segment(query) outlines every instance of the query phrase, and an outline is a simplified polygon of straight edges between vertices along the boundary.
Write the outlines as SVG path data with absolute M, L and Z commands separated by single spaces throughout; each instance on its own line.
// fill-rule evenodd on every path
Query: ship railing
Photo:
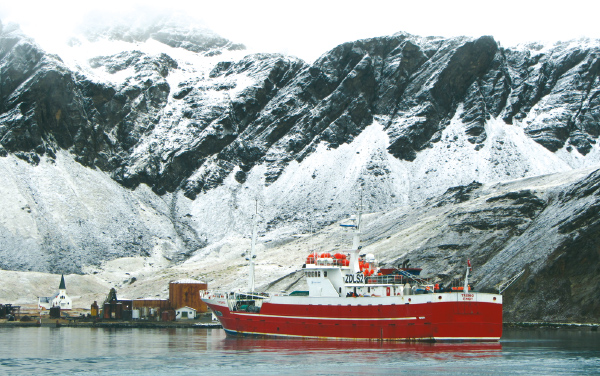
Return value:
M 309 259 L 306 264 L 309 265 L 330 266 L 335 266 L 340 267 L 349 266 L 349 260 L 345 259 L 325 258 L 317 258 L 316 260 L 314 259 Z
M 401 269 L 395 268 L 398 274 L 403 276 L 412 281 L 417 283 L 418 284 L 425 286 L 429 285 L 429 281 L 425 279 L 418 277 L 411 273 Z
M 403 284 L 408 283 L 421 285 L 426 286 L 431 284 L 428 280 L 420 278 L 414 276 L 409 273 L 403 272 L 406 274 L 399 275 L 401 274 L 374 275 L 365 277 L 367 284 Z
M 373 275 L 365 278 L 367 284 L 404 284 L 407 280 L 404 276 L 398 275 Z
M 217 298 L 225 299 L 230 310 L 238 310 L 244 306 L 246 307 L 251 305 L 260 309 L 262 305 L 263 300 L 269 297 L 269 294 L 265 293 L 247 292 L 230 292 L 218 291 L 204 290 L 200 292 L 200 298 L 203 299 L 219 299 Z
M 200 296 L 205 298 L 216 297 L 224 298 L 237 295 L 241 295 L 250 296 L 254 297 L 258 299 L 263 299 L 271 295 L 269 293 L 259 292 L 232 291 L 210 290 L 200 290 Z
M 213 290 L 201 290 L 199 294 L 200 294 L 200 298 L 207 299 L 219 298 L 231 300 L 262 300 L 269 297 L 269 294 L 265 293 L 249 292 L 229 292 Z
M 208 299 L 221 298 L 226 299 L 228 298 L 230 294 L 229 292 L 214 290 L 200 290 L 199 294 L 201 299 Z
M 269 294 L 265 293 L 245 292 L 237 292 L 229 302 L 231 306 L 230 309 L 234 311 L 243 311 L 255 313 L 259 313 L 262 306 L 263 300 L 269 297 Z
M 245 292 L 236 292 L 234 296 L 236 300 L 245 300 L 243 301 L 250 300 L 258 300 L 262 301 L 264 299 L 269 297 L 270 295 L 267 293 L 246 292 Z

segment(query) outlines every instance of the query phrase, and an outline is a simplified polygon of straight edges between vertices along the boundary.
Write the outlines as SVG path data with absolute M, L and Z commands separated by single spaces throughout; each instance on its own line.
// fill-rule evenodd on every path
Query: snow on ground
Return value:
M 288 236 L 297 232 L 305 232 L 312 223 L 316 226 L 339 219 L 341 214 L 353 212 L 360 199 L 361 184 L 366 206 L 371 210 L 382 210 L 378 202 L 392 202 L 394 206 L 404 203 L 402 197 L 407 187 L 407 177 L 387 174 L 379 175 L 369 174 L 369 168 L 375 164 L 382 170 L 394 162 L 394 158 L 385 151 L 388 145 L 388 139 L 381 125 L 376 123 L 366 129 L 350 144 L 342 145 L 335 149 L 329 149 L 323 144 L 319 145 L 314 153 L 305 158 L 302 162 L 292 161 L 286 168 L 278 180 L 265 187 L 265 176 L 267 164 L 254 167 L 243 185 L 234 180 L 235 170 L 231 173 L 222 186 L 201 194 L 196 200 L 190 201 L 182 196 L 178 197 L 179 213 L 189 213 L 191 226 L 210 240 L 229 234 L 233 236 L 242 236 L 250 233 L 251 217 L 254 212 L 257 200 L 261 216 L 265 219 L 261 225 L 261 231 L 264 231 L 269 222 L 276 219 L 288 224 Z
M 474 181 L 484 182 L 496 182 L 571 170 L 571 166 L 565 161 L 528 137 L 519 126 L 506 124 L 500 119 L 490 119 L 485 126 L 487 138 L 480 149 L 476 151 L 476 145 L 469 142 L 462 123 L 459 119 L 461 110 L 459 109 L 448 127 L 443 131 L 441 141 L 417 154 L 417 158 L 412 162 L 403 162 L 404 168 L 408 170 L 407 175 L 411 176 L 411 185 L 410 194 L 412 202 L 418 202 L 442 193 L 449 187 L 468 184 Z M 599 159 L 591 157 L 576 167 L 583 167 L 599 163 Z
M 33 307 L 37 307 L 38 297 L 47 297 L 52 296 L 58 292 L 61 276 L 47 273 L 29 272 L 21 272 L 0 270 L 0 278 L 3 282 L 0 286 L 0 296 L 2 300 L 0 303 L 9 303 L 24 306 L 29 308 Z M 67 293 L 73 300 L 74 308 L 89 308 L 94 301 L 102 302 L 106 297 L 110 289 L 110 285 L 105 281 L 93 275 L 65 275 L 65 282 L 67 289 Z
M 17 254 L 17 263 L 30 270 L 45 270 L 53 264 L 72 265 L 84 265 L 83 272 L 90 274 L 96 273 L 97 285 L 107 286 L 128 279 L 138 271 L 162 269 L 170 264 L 169 259 L 183 247 L 169 218 L 168 196 L 159 198 L 147 187 L 141 187 L 133 192 L 120 186 L 103 172 L 87 168 L 77 163 L 65 152 L 58 152 L 55 162 L 44 157 L 38 166 L 33 166 L 12 156 L 0 158 L 0 175 L 4 177 L 0 188 L 0 256 L 3 265 Z M 109 262 L 100 265 L 99 259 L 123 252 L 122 248 L 136 236 L 141 236 L 140 246 L 146 247 L 147 257 L 135 257 L 135 264 L 130 264 L 121 272 Z M 1 278 L 4 284 L 12 284 L 12 280 Z M 4 267 L 16 268 L 19 266 L 10 264 Z M 43 274 L 33 273 L 34 279 Z M 98 273 L 106 273 L 102 278 Z
M 172 47 L 152 39 L 142 42 L 133 43 L 102 38 L 92 42 L 82 38 L 76 42 L 61 48 L 56 51 L 66 65 L 75 71 L 80 71 L 90 78 L 101 82 L 120 83 L 131 76 L 124 76 L 107 72 L 104 68 L 92 68 L 89 63 L 90 59 L 101 56 L 110 56 L 129 51 L 138 51 L 150 55 L 158 56 L 164 53 L 176 61 L 179 66 L 178 70 L 168 77 L 169 83 L 173 89 L 182 81 L 191 77 L 202 76 L 208 76 L 208 72 L 220 61 L 236 61 L 253 52 L 246 50 L 239 50 L 233 51 L 223 50 L 223 53 L 212 56 L 208 56 L 181 48 Z

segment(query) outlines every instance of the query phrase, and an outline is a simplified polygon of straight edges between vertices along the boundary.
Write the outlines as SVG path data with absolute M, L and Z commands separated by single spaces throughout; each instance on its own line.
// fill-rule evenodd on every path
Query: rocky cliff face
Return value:
M 542 233 L 546 235 L 529 244 L 530 250 L 539 249 L 539 262 L 526 265 L 526 272 L 513 288 L 507 290 L 506 298 L 511 302 L 507 317 L 514 321 L 526 321 L 533 317 L 548 321 L 557 320 L 573 320 L 581 322 L 597 322 L 599 318 L 600 300 L 597 293 L 600 283 L 600 247 L 598 239 L 600 218 L 598 214 L 600 179 L 600 172 L 598 170 L 556 195 L 546 209 L 537 226 L 531 226 L 531 233 Z
M 87 40 L 72 40 L 72 47 L 109 40 L 131 43 L 130 48 L 77 61 L 47 53 L 14 26 L 0 24 L 0 165 L 6 180 L 0 201 L 6 214 L 0 228 L 3 269 L 82 273 L 109 260 L 130 257 L 146 260 L 143 268 L 211 256 L 228 264 L 230 247 L 247 233 L 248 219 L 257 198 L 263 209 L 262 235 L 274 244 L 286 243 L 290 233 L 307 230 L 309 220 L 320 229 L 352 212 L 361 188 L 368 211 L 383 213 L 377 225 L 398 241 L 400 232 L 412 240 L 381 255 L 392 264 L 409 255 L 441 281 L 457 278 L 460 263 L 467 256 L 482 267 L 478 280 L 487 289 L 525 268 L 526 272 L 506 297 L 518 303 L 532 292 L 549 313 L 547 290 L 538 288 L 559 275 L 562 282 L 554 285 L 572 299 L 555 302 L 549 317 L 559 317 L 571 303 L 587 312 L 598 307 L 596 301 L 586 298 L 597 280 L 577 274 L 579 262 L 590 276 L 598 256 L 594 245 L 595 175 L 558 192 L 526 186 L 490 193 L 489 183 L 595 166 L 600 162 L 597 140 L 600 132 L 600 42 L 587 40 L 566 42 L 547 47 L 533 44 L 510 49 L 499 45 L 492 37 L 470 38 L 417 37 L 406 33 L 345 43 L 322 55 L 313 65 L 291 56 L 243 52 L 243 47 L 200 29 L 183 29 L 165 22 L 137 29 L 97 28 L 87 33 Z M 391 213 L 394 208 L 410 204 L 426 211 L 401 214 L 422 226 L 412 230 L 429 236 L 413 238 Z M 509 318 L 520 319 L 542 315 L 516 304 L 509 309 Z M 434 217 L 446 218 L 441 227 L 432 227 Z M 291 250 L 281 250 L 285 257 L 297 257 Z M 546 233 L 552 232 L 552 247 L 546 243 Z M 365 241 L 374 243 L 378 229 Z
M 258 163 L 268 164 L 267 183 L 275 181 L 291 160 L 302 161 L 321 142 L 333 148 L 349 142 L 376 118 L 384 125 L 390 141 L 388 151 L 399 159 L 413 161 L 419 152 L 440 141 L 441 134 L 462 105 L 460 117 L 473 148 L 480 148 L 487 136 L 485 126 L 487 120 L 495 117 L 524 129 L 527 135 L 552 152 L 565 147 L 586 156 L 600 133 L 598 42 L 567 42 L 548 48 L 533 45 L 517 49 L 502 48 L 490 37 L 470 38 L 421 38 L 405 34 L 346 43 L 325 54 L 312 65 L 290 57 L 260 54 L 248 56 L 238 61 L 221 61 L 204 77 L 195 77 L 171 87 L 168 76 L 178 73 L 178 63 L 166 54 L 153 55 L 132 51 L 94 58 L 88 62 L 92 70 L 103 70 L 113 76 L 122 75 L 124 79 L 118 84 L 99 83 L 65 66 L 59 57 L 46 54 L 32 41 L 15 30 L 5 29 L 2 34 L 2 89 L 0 101 L 2 116 L 1 144 L 4 150 L 34 161 L 57 148 L 68 150 L 83 164 L 101 168 L 129 188 L 148 183 L 159 194 L 182 187 L 189 198 L 216 186 L 238 166 L 237 179 L 243 181 L 247 172 Z M 185 38 L 180 32 L 167 38 L 168 29 L 141 31 L 136 38 L 109 30 L 102 33 L 123 39 L 143 40 L 152 37 L 172 46 L 181 46 L 168 41 Z M 206 53 L 221 50 L 231 44 L 223 41 L 189 49 Z M 175 128 L 185 136 L 165 146 Z
M 594 292 L 600 286 L 598 278 L 600 256 L 597 239 L 599 218 L 596 214 L 598 207 L 598 185 L 600 181 L 600 171 L 596 170 L 571 184 L 548 187 L 549 178 L 545 181 L 523 181 L 492 188 L 467 186 L 461 189 L 461 198 L 448 206 L 447 194 L 432 207 L 445 208 L 442 221 L 444 229 L 436 232 L 417 250 L 411 250 L 403 257 L 429 265 L 428 269 L 441 281 L 460 277 L 456 273 L 464 270 L 464 265 L 452 265 L 459 259 L 463 262 L 470 257 L 472 263 L 478 265 L 472 276 L 474 285 L 480 290 L 497 291 L 498 285 L 519 273 L 525 271 L 504 293 L 506 303 L 504 312 L 506 321 L 525 321 L 533 319 L 551 321 L 564 321 L 593 322 L 599 319 L 600 298 Z M 449 195 L 456 197 L 456 190 Z

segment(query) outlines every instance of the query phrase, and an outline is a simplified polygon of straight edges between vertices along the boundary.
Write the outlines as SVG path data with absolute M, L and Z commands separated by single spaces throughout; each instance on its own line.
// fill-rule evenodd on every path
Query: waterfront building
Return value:
M 195 319 L 196 317 L 197 312 L 195 309 L 185 306 L 186 307 L 182 307 L 175 310 L 176 314 L 175 316 L 176 320 L 180 320 Z
M 200 298 L 200 291 L 204 291 L 207 290 L 207 283 L 200 281 L 189 279 L 182 280 L 169 282 L 169 299 L 172 309 L 177 309 L 183 307 L 188 307 L 193 308 L 196 312 L 201 313 L 207 312 L 207 305 Z
M 66 290 L 66 286 L 64 278 L 64 275 L 61 275 L 61 279 L 59 287 L 59 292 L 53 296 L 49 297 L 38 297 L 38 309 L 48 309 L 58 307 L 62 310 L 72 310 L 72 299 L 67 295 Z

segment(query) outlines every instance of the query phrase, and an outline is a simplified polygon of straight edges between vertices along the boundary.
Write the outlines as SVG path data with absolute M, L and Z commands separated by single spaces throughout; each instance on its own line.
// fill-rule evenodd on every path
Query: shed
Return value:
M 176 320 L 196 319 L 196 310 L 192 308 L 186 306 L 176 309 Z

